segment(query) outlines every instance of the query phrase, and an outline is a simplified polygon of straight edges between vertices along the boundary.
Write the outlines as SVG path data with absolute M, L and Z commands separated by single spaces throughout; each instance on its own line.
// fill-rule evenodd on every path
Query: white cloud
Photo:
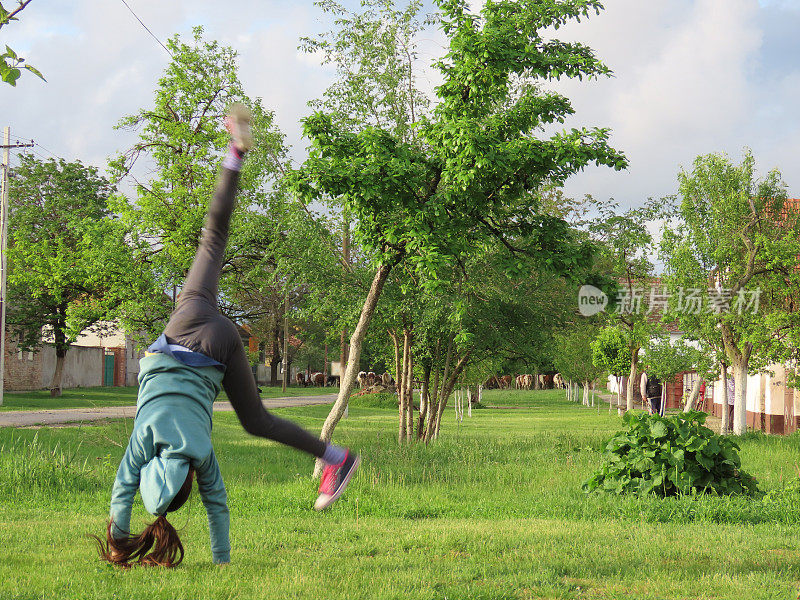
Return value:
M 767 76 L 771 65 L 778 57 L 772 48 L 765 49 L 765 41 L 772 39 L 769 22 L 765 20 L 756 0 L 681 0 L 650 2 L 635 0 L 609 0 L 606 13 L 559 31 L 559 37 L 579 39 L 590 45 L 615 72 L 615 78 L 591 83 L 563 82 L 555 86 L 573 100 L 577 114 L 568 125 L 592 125 L 612 127 L 614 145 L 630 157 L 630 169 L 619 173 L 595 166 L 569 181 L 566 192 L 577 197 L 589 192 L 597 197 L 613 197 L 627 205 L 639 204 L 647 198 L 674 193 L 679 166 L 688 166 L 696 155 L 723 150 L 738 159 L 744 146 L 751 147 L 764 170 L 778 165 L 789 180 L 796 169 L 799 126 L 791 94 L 796 89 L 798 68 Z M 799 43 L 793 41 L 795 53 Z
M 621 137 L 636 145 L 646 144 L 655 137 L 677 132 L 689 139 L 703 139 L 720 131 L 729 130 L 746 117 L 753 98 L 746 79 L 748 62 L 760 46 L 761 32 L 752 24 L 756 10 L 750 1 L 742 0 L 699 0 L 685 22 L 664 44 L 655 60 L 637 70 L 635 84 L 617 92 L 612 114 L 619 125 L 617 130 Z
M 558 37 L 586 42 L 615 72 L 615 78 L 593 82 L 561 82 L 556 87 L 572 98 L 577 114 L 567 125 L 599 125 L 613 128 L 613 144 L 627 153 L 632 167 L 623 173 L 595 167 L 569 181 L 566 192 L 576 196 L 588 193 L 633 204 L 674 191 L 677 170 L 701 153 L 724 150 L 737 157 L 744 145 L 750 146 L 763 169 L 779 166 L 800 196 L 800 151 L 800 117 L 794 103 L 800 92 L 800 69 L 791 58 L 800 54 L 800 40 L 791 34 L 800 24 L 796 3 L 749 0 L 606 0 L 607 10 L 599 16 L 558 30 Z M 136 134 L 112 129 L 119 118 L 151 104 L 156 82 L 170 58 L 120 2 L 36 0 L 23 12 L 21 21 L 3 29 L 8 44 L 22 51 L 47 77 L 48 83 L 24 75 L 16 88 L 0 85 L 0 125 L 11 124 L 13 135 L 32 137 L 55 153 L 104 167 L 106 157 L 132 145 Z M 266 107 L 272 109 L 297 158 L 302 158 L 304 142 L 300 137 L 300 118 L 308 113 L 307 101 L 320 95 L 333 77 L 332 68 L 297 50 L 300 36 L 328 29 L 314 3 L 242 0 L 232 9 L 207 0 L 133 0 L 128 2 L 162 42 L 178 31 L 185 39 L 194 24 L 204 24 L 207 36 L 239 50 L 241 79 L 249 95 L 262 97 Z M 440 31 L 425 32 L 419 58 L 421 88 L 431 91 L 439 83 L 438 74 L 424 67 L 445 51 Z

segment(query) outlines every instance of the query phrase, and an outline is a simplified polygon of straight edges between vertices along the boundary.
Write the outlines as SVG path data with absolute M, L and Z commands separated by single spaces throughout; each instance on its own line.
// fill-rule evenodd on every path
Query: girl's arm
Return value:
M 139 486 L 141 465 L 143 462 L 141 454 L 134 445 L 135 440 L 131 439 L 120 464 L 112 490 L 110 509 L 110 517 L 112 521 L 112 536 L 117 539 L 129 535 L 131 512 L 134 498 Z
M 217 460 L 213 451 L 202 463 L 195 466 L 199 491 L 207 513 L 210 532 L 210 539 L 213 562 L 218 564 L 230 562 L 230 551 L 229 532 L 230 522 L 226 491 Z

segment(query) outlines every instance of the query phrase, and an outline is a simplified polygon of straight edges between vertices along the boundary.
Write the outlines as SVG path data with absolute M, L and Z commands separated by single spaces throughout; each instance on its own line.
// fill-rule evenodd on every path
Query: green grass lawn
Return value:
M 344 497 L 326 514 L 311 511 L 317 485 L 310 477 L 311 461 L 300 453 L 245 435 L 233 414 L 215 414 L 214 442 L 228 490 L 231 513 L 232 564 L 220 568 L 211 563 L 205 512 L 196 491 L 186 507 L 170 518 L 181 532 L 187 556 L 176 570 L 136 568 L 125 572 L 100 563 L 84 534 L 103 531 L 111 485 L 130 430 L 130 420 L 77 428 L 0 431 L 0 599 L 129 599 L 378 598 L 501 600 L 536 598 L 649 599 L 796 598 L 800 576 L 800 498 L 781 496 L 767 500 L 714 498 L 638 499 L 582 494 L 580 485 L 600 463 L 603 443 L 622 423 L 617 416 L 567 403 L 559 391 L 486 393 L 487 404 L 516 406 L 508 409 L 479 409 L 458 425 L 451 409 L 446 412 L 441 439 L 429 446 L 397 447 L 396 409 L 353 406 L 337 430 L 336 440 L 360 450 L 365 460 Z M 741 439 L 743 468 L 758 478 L 764 490 L 776 490 L 795 478 L 800 438 L 750 434 Z M 318 431 L 330 407 L 316 406 L 275 411 Z M 137 531 L 148 518 L 137 498 L 132 525 Z
M 48 390 L 41 390 L 26 392 L 5 392 L 4 397 L 4 404 L 0 407 L 0 411 L 19 410 L 44 410 L 66 408 L 85 408 L 127 406 L 136 405 L 137 387 L 97 387 L 95 388 L 83 388 L 65 389 L 61 397 L 52 399 Z M 291 397 L 333 394 L 338 393 L 338 388 L 289 387 L 284 393 L 281 387 L 261 386 L 261 396 L 266 399 L 284 397 Z M 223 391 L 218 400 L 227 400 Z

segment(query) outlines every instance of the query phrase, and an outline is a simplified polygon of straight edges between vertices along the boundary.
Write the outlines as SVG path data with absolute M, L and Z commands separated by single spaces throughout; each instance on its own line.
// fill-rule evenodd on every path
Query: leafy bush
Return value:
M 643 495 L 652 493 L 663 497 L 684 494 L 709 493 L 723 495 L 739 494 L 754 495 L 759 493 L 755 479 L 740 469 L 739 447 L 732 439 L 720 436 L 703 425 L 707 415 L 699 412 L 682 413 L 666 418 L 645 413 L 628 412 L 622 417 L 628 429 L 616 433 L 605 446 L 605 462 L 599 471 L 583 484 L 583 490 L 588 493 L 600 489 L 610 493 Z

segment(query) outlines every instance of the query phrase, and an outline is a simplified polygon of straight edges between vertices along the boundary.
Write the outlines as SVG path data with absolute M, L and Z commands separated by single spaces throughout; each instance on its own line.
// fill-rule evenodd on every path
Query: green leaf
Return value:
M 8 69 L 3 69 L 0 71 L 1 75 L 3 81 L 11 85 L 11 86 L 15 86 L 17 80 L 21 74 L 20 70 L 15 68 Z
M 46 80 L 40 71 L 34 67 L 30 65 L 25 65 L 27 66 L 23 67 L 44 81 L 46 81 Z
M 661 439 L 667 436 L 668 429 L 665 423 L 660 420 L 651 425 L 651 431 L 654 439 Z

